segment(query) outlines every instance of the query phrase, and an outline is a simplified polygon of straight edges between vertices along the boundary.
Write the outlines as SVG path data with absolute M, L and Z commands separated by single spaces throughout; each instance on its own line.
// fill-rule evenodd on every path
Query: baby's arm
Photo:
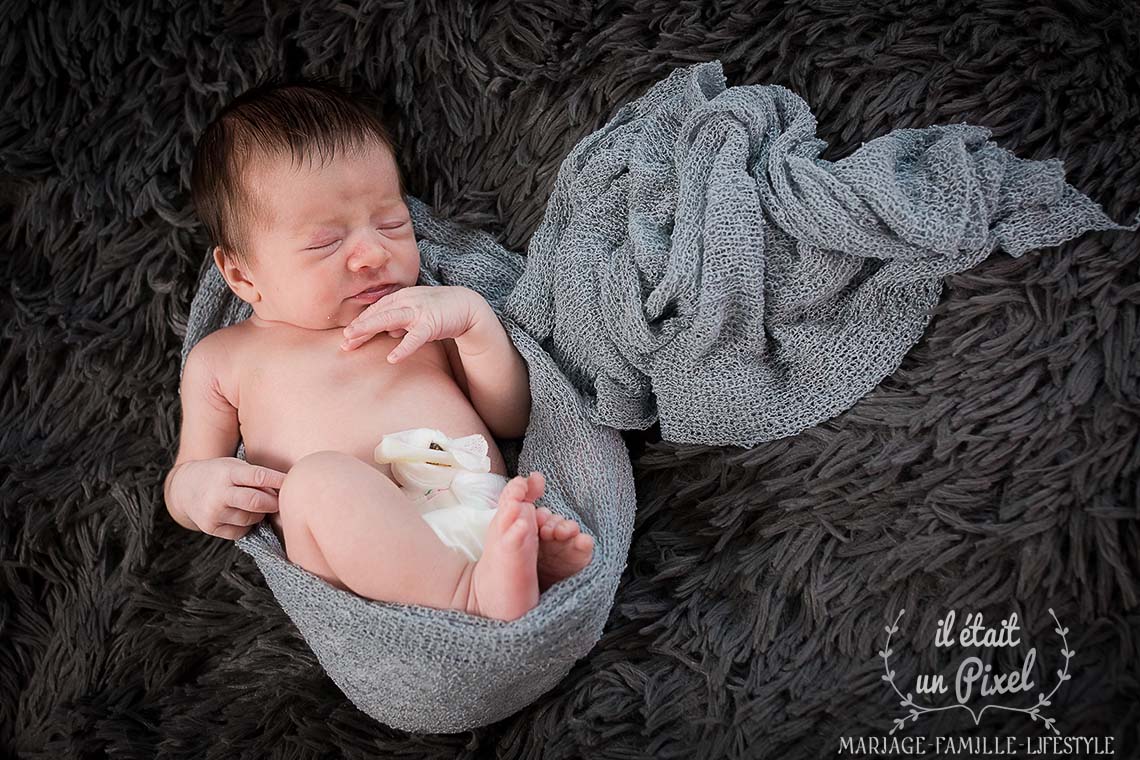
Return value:
M 237 411 L 221 391 L 218 373 L 226 357 L 225 346 L 216 332 L 200 340 L 190 352 L 183 370 L 180 388 L 182 415 L 179 451 L 164 484 L 164 498 L 171 517 L 182 527 L 229 539 L 239 538 L 268 513 L 277 511 L 277 496 L 265 489 L 281 488 L 284 474 L 262 466 L 250 464 L 234 457 L 241 436 Z
M 195 345 L 188 356 L 182 375 L 180 386 L 182 417 L 179 448 L 173 465 L 165 481 L 164 494 L 169 514 L 184 528 L 200 530 L 177 505 L 171 503 L 170 484 L 180 466 L 190 461 L 234 456 L 240 437 L 237 413 L 220 391 L 216 373 L 217 353 L 221 347 L 216 337 L 208 335 Z
M 473 406 L 494 436 L 501 438 L 515 438 L 524 436 L 530 415 L 531 399 L 527 364 L 512 343 L 497 315 L 482 297 L 476 293 L 477 316 L 469 331 L 453 339 L 462 365 L 461 372 L 466 378 L 467 392 Z

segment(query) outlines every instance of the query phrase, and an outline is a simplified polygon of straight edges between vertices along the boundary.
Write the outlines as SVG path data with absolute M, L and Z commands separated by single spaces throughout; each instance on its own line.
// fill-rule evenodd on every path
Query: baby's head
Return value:
M 213 259 L 233 292 L 253 307 L 257 320 L 320 330 L 345 326 L 374 300 L 353 297 L 361 291 L 380 285 L 411 286 L 419 279 L 419 255 L 393 143 L 380 120 L 364 104 L 327 79 L 299 84 L 264 84 L 247 91 L 228 105 L 204 131 L 195 149 L 191 185 L 194 207 L 216 244 Z

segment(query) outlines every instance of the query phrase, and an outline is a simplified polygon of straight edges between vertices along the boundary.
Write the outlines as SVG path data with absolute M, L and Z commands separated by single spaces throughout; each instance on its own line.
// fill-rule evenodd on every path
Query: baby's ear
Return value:
M 219 246 L 215 246 L 213 253 L 214 262 L 219 272 L 230 289 L 237 297 L 247 302 L 256 294 L 256 289 L 249 280 L 247 275 L 232 258 L 228 259 L 224 256 L 223 249 Z
M 213 250 L 213 260 L 218 271 L 231 290 L 234 290 L 233 279 L 230 265 L 225 256 L 223 250 L 220 246 L 215 246 Z

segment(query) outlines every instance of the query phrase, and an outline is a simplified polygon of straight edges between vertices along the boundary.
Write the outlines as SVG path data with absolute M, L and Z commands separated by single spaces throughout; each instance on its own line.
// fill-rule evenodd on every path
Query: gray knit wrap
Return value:
M 544 218 L 522 259 L 484 234 L 433 217 L 423 202 L 407 197 L 421 252 L 421 285 L 466 285 L 486 297 L 529 367 L 533 412 L 523 441 L 499 441 L 510 472 L 544 472 L 548 491 L 538 503 L 579 522 L 596 543 L 591 565 L 543 593 L 537 607 L 512 623 L 423 607 L 371 601 L 337 589 L 289 562 L 264 521 L 239 540 L 333 681 L 361 710 L 393 728 L 421 732 L 455 732 L 503 719 L 554 687 L 600 638 L 629 550 L 636 505 L 631 463 L 618 429 L 643 429 L 659 419 L 663 439 L 679 442 L 749 445 L 794 434 L 850 407 L 895 369 L 920 337 L 940 296 L 942 276 L 970 268 L 999 246 L 1013 256 L 1071 239 L 1087 230 L 1138 229 L 1115 224 L 1093 201 L 1065 183 L 1061 160 L 1025 161 L 988 141 L 989 131 L 969 124 L 895 130 L 836 162 L 823 161 L 814 118 L 804 100 L 779 85 L 726 87 L 721 65 L 716 60 L 676 70 L 578 144 L 562 164 Z M 208 261 L 191 308 L 181 361 L 205 334 L 248 317 L 252 310 L 233 295 Z

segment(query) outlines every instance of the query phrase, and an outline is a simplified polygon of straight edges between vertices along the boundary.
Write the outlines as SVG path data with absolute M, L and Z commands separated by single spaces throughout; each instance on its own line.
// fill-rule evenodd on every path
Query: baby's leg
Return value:
M 519 510 L 497 514 L 488 533 L 485 551 L 479 563 L 472 563 L 444 545 L 397 486 L 381 472 L 355 457 L 336 451 L 321 451 L 302 458 L 288 472 L 277 497 L 290 561 L 366 598 L 446 609 L 455 609 L 501 619 L 516 619 L 537 603 L 536 545 L 504 541 L 518 531 L 536 532 L 532 504 L 529 514 Z M 490 594 L 480 593 L 481 603 L 476 601 L 475 586 L 502 590 L 506 597 L 489 599 Z M 484 581 L 476 584 L 476 566 L 481 564 Z M 519 549 L 530 546 L 530 557 L 519 556 Z

